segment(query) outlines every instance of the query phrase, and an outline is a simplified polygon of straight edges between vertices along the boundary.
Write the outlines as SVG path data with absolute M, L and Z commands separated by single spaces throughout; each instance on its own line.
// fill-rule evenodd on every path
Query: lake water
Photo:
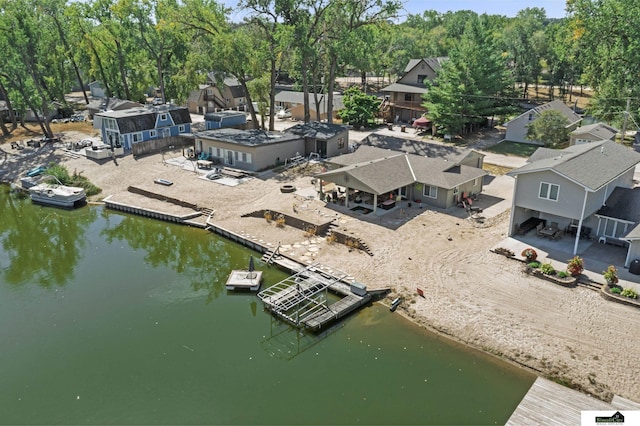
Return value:
M 271 317 L 253 293 L 228 294 L 223 285 L 230 270 L 246 268 L 251 251 L 199 229 L 118 213 L 91 206 L 72 211 L 36 206 L 0 187 L 0 424 L 498 424 L 505 423 L 536 377 L 528 372 L 420 329 L 382 306 L 373 304 L 320 335 L 303 333 Z M 286 277 L 283 271 L 255 262 L 268 286 Z

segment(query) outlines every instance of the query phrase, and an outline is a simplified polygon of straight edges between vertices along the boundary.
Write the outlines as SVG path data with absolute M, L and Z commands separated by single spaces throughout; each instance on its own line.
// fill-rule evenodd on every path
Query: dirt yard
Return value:
M 81 172 L 104 191 L 92 201 L 98 202 L 108 195 L 125 193 L 128 186 L 133 185 L 214 209 L 213 222 L 233 231 L 247 233 L 274 245 L 280 244 L 288 255 L 307 263 L 320 262 L 347 273 L 370 288 L 392 288 L 389 300 L 401 294 L 405 301 L 397 311 L 421 325 L 529 368 L 546 377 L 551 377 L 606 400 L 616 394 L 640 401 L 640 377 L 637 370 L 640 341 L 634 335 L 640 323 L 640 313 L 637 309 L 606 301 L 595 292 L 581 288 L 563 288 L 524 274 L 520 263 L 490 252 L 507 234 L 508 210 L 483 223 L 469 219 L 462 209 L 444 212 L 404 205 L 380 217 L 348 214 L 332 205 L 313 199 L 312 168 L 267 175 L 232 187 L 198 178 L 197 173 L 169 164 L 181 159 L 181 151 L 135 159 L 129 156 L 100 164 L 82 157 L 71 158 L 59 147 L 53 151 L 48 144 L 37 153 L 9 153 L 4 163 L 0 156 L 0 169 L 5 170 L 4 179 L 14 179 L 31 164 L 60 160 L 71 172 Z M 265 208 L 297 216 L 314 224 L 334 220 L 341 230 L 366 241 L 374 256 L 329 242 L 320 237 L 306 238 L 303 231 L 287 227 L 281 229 L 263 219 L 241 218 L 241 214 Z M 174 185 L 166 187 L 152 183 L 157 177 L 173 181 Z M 293 193 L 280 193 L 282 184 L 292 184 L 298 189 Z M 66 133 L 64 142 L 84 137 L 81 133 Z M 424 299 L 416 294 L 418 287 L 424 291 Z

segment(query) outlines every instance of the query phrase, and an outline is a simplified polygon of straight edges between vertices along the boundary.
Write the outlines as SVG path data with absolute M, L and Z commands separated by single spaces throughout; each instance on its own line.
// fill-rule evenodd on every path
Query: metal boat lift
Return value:
M 317 268 L 313 265 L 301 271 L 260 292 L 258 296 L 270 311 L 294 325 L 298 327 L 303 326 L 317 330 L 332 320 L 340 317 L 369 301 L 371 296 L 359 296 L 352 293 L 349 286 L 341 281 L 348 275 L 334 271 L 330 274 Z M 345 297 L 331 306 L 327 300 L 327 293 L 329 289 Z

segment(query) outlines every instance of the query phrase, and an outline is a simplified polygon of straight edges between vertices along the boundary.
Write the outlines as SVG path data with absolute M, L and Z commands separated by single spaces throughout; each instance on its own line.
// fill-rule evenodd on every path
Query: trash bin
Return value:
M 402 125 L 401 128 L 401 132 L 405 132 L 406 130 L 406 125 Z
M 388 130 L 393 130 L 393 124 L 391 123 L 387 123 Z
M 629 267 L 629 273 L 636 275 L 640 275 L 640 259 L 636 259 L 632 261 Z

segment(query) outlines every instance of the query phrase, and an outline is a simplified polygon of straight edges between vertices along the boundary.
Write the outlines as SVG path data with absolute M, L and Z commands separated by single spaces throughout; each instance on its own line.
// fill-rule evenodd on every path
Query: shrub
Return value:
M 620 292 L 621 296 L 628 297 L 628 298 L 637 299 L 637 292 L 631 289 L 625 289 Z
M 563 271 L 559 271 L 558 273 L 557 271 L 557 276 L 560 278 L 567 278 L 569 274 L 567 272 Z
M 617 294 L 621 294 L 622 291 L 620 287 L 614 287 L 610 289 L 611 293 Z
M 537 252 L 532 248 L 526 248 L 521 252 L 521 256 L 525 257 L 529 262 L 533 261 L 537 259 Z
M 270 211 L 265 211 L 263 216 L 267 222 L 272 222 L 270 221 L 274 218 L 273 217 Z
M 337 235 L 335 233 L 331 233 L 326 237 L 326 241 L 331 244 L 336 242 L 337 240 Z
M 606 282 L 610 285 L 618 283 L 619 279 L 618 277 L 617 270 L 614 265 L 610 265 L 605 272 L 604 270 L 603 272 L 603 276 Z
M 528 265 L 527 266 L 534 269 L 540 268 L 540 263 L 536 261 L 535 261 L 528 263 Z
M 541 272 L 546 275 L 554 275 L 556 271 L 550 263 L 544 263 L 546 264 L 542 264 L 540 267 Z
M 575 277 L 579 275 L 583 272 L 584 268 L 584 262 L 582 258 L 578 256 L 574 256 L 572 259 L 568 260 L 567 269 L 568 273 Z
M 285 217 L 281 214 L 276 217 L 275 222 L 277 227 L 284 227 L 286 223 Z

